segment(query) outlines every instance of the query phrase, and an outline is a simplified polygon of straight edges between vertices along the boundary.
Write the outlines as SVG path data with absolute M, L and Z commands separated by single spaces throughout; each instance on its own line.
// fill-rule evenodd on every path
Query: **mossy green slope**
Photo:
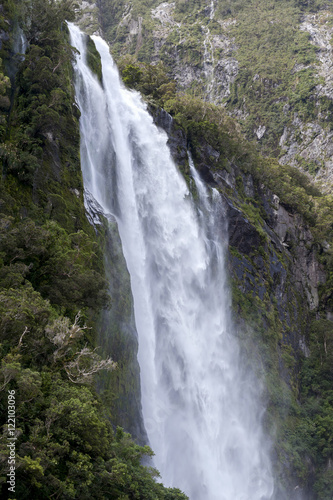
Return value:
M 325 84 L 325 78 L 318 74 L 319 60 L 317 56 L 318 50 L 310 35 L 301 24 L 309 14 L 324 12 L 316 21 L 319 27 L 325 25 L 328 39 L 333 18 L 331 2 L 287 0 L 215 1 L 211 10 L 211 2 L 204 0 L 189 0 L 163 3 L 157 1 L 145 2 L 115 2 L 111 0 L 100 0 L 101 24 L 107 38 L 112 45 L 112 52 L 116 58 L 125 54 L 133 54 L 140 62 L 163 61 L 170 75 L 176 76 L 179 88 L 189 93 L 224 105 L 229 114 L 238 118 L 242 131 L 248 139 L 255 140 L 262 153 L 268 156 L 283 157 L 290 146 L 290 160 L 302 170 L 323 179 L 323 186 L 332 177 L 325 171 L 330 168 L 323 146 L 314 154 L 302 147 L 301 142 L 306 140 L 309 144 L 320 134 L 329 140 L 332 127 L 332 98 L 318 89 Z M 312 140 L 306 135 L 307 124 L 314 128 Z M 158 6 L 165 13 L 161 15 L 155 14 Z M 297 153 L 291 152 L 295 149 L 299 145 Z M 283 135 L 288 131 L 288 139 Z
M 306 176 L 293 167 L 279 165 L 277 160 L 260 157 L 254 146 L 244 140 L 237 125 L 222 108 L 193 97 L 175 93 L 162 93 L 167 80 L 166 74 L 162 78 L 162 68 L 149 66 L 124 57 L 119 64 L 125 80 L 143 93 L 158 125 L 163 126 L 159 106 L 163 106 L 173 117 L 173 124 L 166 123 L 176 162 L 191 187 L 191 182 L 182 151 L 189 147 L 197 167 L 206 180 L 219 189 L 229 204 L 229 268 L 233 293 L 233 305 L 244 357 L 254 360 L 258 374 L 265 381 L 267 413 L 265 419 L 266 429 L 274 442 L 274 460 L 282 494 L 289 498 L 294 487 L 302 488 L 311 498 L 325 499 L 332 495 L 332 484 L 328 465 L 331 459 L 330 445 L 321 436 L 329 435 L 333 426 L 330 386 L 331 375 L 326 364 L 332 355 L 331 322 L 325 319 L 328 311 L 332 310 L 332 282 L 333 200 L 331 195 L 321 193 Z M 302 248 L 305 248 L 306 258 L 324 275 L 322 284 L 316 283 L 319 292 L 319 302 L 310 307 L 307 298 L 309 284 L 299 285 L 299 269 Z M 276 204 L 293 222 L 293 229 L 286 233 L 285 248 L 275 231 Z M 158 84 L 151 90 L 145 80 L 151 80 L 153 70 Z M 234 177 L 234 184 L 220 180 Z M 315 386 L 311 381 L 313 376 L 316 381 Z M 241 234 L 237 237 L 237 226 Z

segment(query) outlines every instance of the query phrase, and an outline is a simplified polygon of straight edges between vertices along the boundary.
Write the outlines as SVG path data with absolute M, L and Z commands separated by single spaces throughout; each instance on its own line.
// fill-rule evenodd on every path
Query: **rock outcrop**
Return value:
M 316 310 L 319 304 L 318 287 L 325 282 L 325 272 L 317 258 L 318 249 L 308 226 L 299 214 L 288 211 L 280 202 L 279 198 L 262 185 L 257 185 L 251 174 L 245 174 L 235 165 L 229 166 L 229 171 L 214 169 L 214 161 L 218 160 L 220 153 L 207 144 L 202 143 L 195 163 L 203 179 L 208 183 L 218 188 L 225 200 L 227 213 L 229 246 L 240 254 L 236 257 L 231 253 L 231 272 L 235 277 L 241 290 L 245 293 L 249 292 L 263 300 L 265 293 L 269 292 L 270 300 L 276 299 L 281 321 L 285 321 L 288 301 L 297 293 L 302 297 L 302 309 L 304 315 L 304 299 L 306 302 L 308 311 Z M 164 110 L 151 110 L 154 114 L 155 123 L 166 131 L 169 137 L 169 145 L 175 161 L 183 169 L 187 167 L 187 138 L 182 130 L 175 127 L 171 117 Z M 258 221 L 250 221 L 247 217 L 245 209 L 238 208 L 242 205 L 241 194 L 237 191 L 240 178 L 245 197 L 256 199 L 256 204 L 262 208 L 262 215 Z M 298 317 L 287 319 L 288 327 L 299 324 Z M 293 347 L 297 347 L 305 341 L 301 335 Z M 257 250 L 261 247 L 262 255 L 258 255 Z
M 189 2 L 182 7 L 176 1 L 152 2 L 149 7 L 136 8 L 134 4 L 123 1 L 117 7 L 118 17 L 110 20 L 99 18 L 106 33 L 114 33 L 109 38 L 116 56 L 132 53 L 142 60 L 154 62 L 163 61 L 171 75 L 177 82 L 179 89 L 200 95 L 206 100 L 224 106 L 229 114 L 240 122 L 246 136 L 256 141 L 265 155 L 277 157 L 282 164 L 292 164 L 317 180 L 326 192 L 332 189 L 333 178 L 332 133 L 330 123 L 331 104 L 333 95 L 332 62 L 332 12 L 324 9 L 316 13 L 304 13 L 301 6 L 298 14 L 289 12 L 287 3 L 279 12 L 267 6 L 261 14 L 262 6 L 252 9 L 245 3 L 234 8 L 221 7 L 217 2 Z M 280 37 L 288 36 L 297 38 L 294 53 L 286 54 Z M 287 57 L 281 74 L 275 74 L 265 57 L 276 55 L 277 64 Z M 244 38 L 244 30 L 258 38 L 258 46 L 252 45 L 247 49 L 248 38 Z M 94 11 L 88 1 L 83 1 L 83 19 L 87 19 L 87 12 Z M 99 0 L 98 4 L 104 11 L 114 4 L 111 0 Z M 285 15 L 288 19 L 288 30 L 284 33 L 278 26 L 284 23 Z M 259 27 L 258 33 L 250 26 L 251 21 Z M 309 113 L 304 109 L 305 103 L 313 110 Z M 304 32 L 310 36 L 305 42 Z M 311 44 L 316 48 L 315 56 Z M 247 21 L 249 14 L 254 18 Z

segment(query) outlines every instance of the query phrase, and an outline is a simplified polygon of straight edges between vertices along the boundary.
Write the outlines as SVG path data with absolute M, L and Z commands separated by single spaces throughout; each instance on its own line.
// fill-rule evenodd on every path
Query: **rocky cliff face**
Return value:
M 325 270 L 317 260 L 318 246 L 307 224 L 299 214 L 288 211 L 280 202 L 279 198 L 263 185 L 258 185 L 250 174 L 244 174 L 241 169 L 234 164 L 226 170 L 214 169 L 214 158 L 218 159 L 221 153 L 215 150 L 207 143 L 203 143 L 196 157 L 196 166 L 207 183 L 218 188 L 225 200 L 228 223 L 228 235 L 230 248 L 231 270 L 236 279 L 242 292 L 249 292 L 263 300 L 268 290 L 272 301 L 276 298 L 281 321 L 285 320 L 286 305 L 291 297 L 299 294 L 302 298 L 302 309 L 304 315 L 304 300 L 307 308 L 309 312 L 318 309 L 319 303 L 318 287 L 325 282 Z M 169 136 L 169 145 L 176 163 L 184 170 L 187 164 L 187 149 L 189 145 L 185 133 L 174 125 L 170 115 L 161 110 L 154 113 L 155 123 L 164 129 Z M 239 209 L 244 197 L 254 200 L 263 209 L 259 223 L 248 220 L 245 208 Z M 304 339 L 299 338 L 297 349 L 304 346 Z M 290 323 L 298 324 L 297 318 L 290 318 Z M 255 253 L 260 246 L 262 255 Z M 274 281 L 267 288 L 270 278 Z M 236 258 L 234 250 L 239 254 Z M 264 262 L 268 256 L 268 262 Z
M 99 10 L 97 4 L 94 0 L 82 0 L 77 3 L 76 15 L 78 24 L 83 31 L 90 35 L 95 34 L 100 34 L 99 14 Z
M 333 181 L 333 149 L 332 142 L 333 134 L 330 126 L 323 126 L 322 120 L 331 119 L 328 115 L 329 111 L 325 110 L 320 113 L 316 120 L 305 122 L 295 113 L 291 126 L 285 128 L 279 142 L 281 149 L 281 164 L 289 163 L 311 173 L 320 182 L 323 189 L 331 192 Z M 324 97 L 331 103 L 333 98 L 332 61 L 332 49 L 331 40 L 333 29 L 331 25 L 332 13 L 325 10 L 317 14 L 310 14 L 306 15 L 300 25 L 300 29 L 310 35 L 309 41 L 316 49 L 316 60 L 313 65 L 318 81 L 308 98 L 313 100 L 316 106 L 320 108 L 320 98 Z M 293 71 L 297 73 L 310 67 L 296 64 Z
M 228 237 L 229 243 L 228 264 L 233 292 L 234 315 L 244 351 L 257 359 L 258 373 L 266 378 L 268 407 L 267 422 L 268 429 L 275 428 L 275 460 L 281 483 L 281 498 L 295 499 L 300 498 L 313 500 L 312 489 L 299 478 L 291 458 L 286 450 L 288 440 L 283 422 L 288 416 L 294 403 L 299 396 L 300 370 L 304 359 L 310 358 L 310 351 L 308 341 L 311 318 L 320 310 L 319 289 L 326 281 L 326 271 L 318 258 L 319 248 L 308 225 L 300 215 L 287 209 L 276 195 L 235 164 L 228 166 L 228 170 L 216 168 L 216 163 L 221 153 L 203 140 L 199 148 L 193 151 L 196 165 L 205 181 L 219 190 L 223 199 L 228 223 Z M 187 174 L 188 164 L 187 149 L 193 147 L 185 132 L 175 125 L 170 116 L 162 110 L 152 109 L 155 123 L 166 131 L 169 137 L 169 145 L 174 158 L 182 172 Z M 256 207 L 260 207 L 260 217 L 254 218 L 243 200 L 255 200 Z
M 151 105 L 150 110 L 157 125 L 167 132 L 173 157 L 187 179 L 189 175 L 187 148 L 191 149 L 197 167 L 205 181 L 218 189 L 223 197 L 228 223 L 230 281 L 233 289 L 233 307 L 244 351 L 257 359 L 258 372 L 265 378 L 267 390 L 267 428 L 275 442 L 275 460 L 283 498 L 326 499 L 324 491 L 332 492 L 330 449 L 318 444 L 331 428 L 331 420 L 321 408 L 330 406 L 324 390 L 320 389 L 323 380 L 331 380 L 330 368 L 323 368 L 330 358 L 330 322 L 332 316 L 325 289 L 331 289 L 329 263 L 331 252 L 330 243 L 319 237 L 314 226 L 283 196 L 278 197 L 268 184 L 244 168 L 236 158 L 227 158 L 222 144 L 220 148 L 204 139 L 195 141 L 160 108 Z M 299 7 L 299 2 L 250 2 L 248 6 L 240 0 L 237 8 L 230 10 L 223 1 L 151 2 L 147 5 L 136 2 L 99 0 L 97 4 L 101 26 L 115 56 L 129 53 L 143 61 L 163 61 L 181 90 L 201 95 L 206 100 L 222 105 L 225 111 L 239 122 L 237 126 L 247 138 L 254 139 L 264 155 L 274 155 L 282 165 L 292 164 L 318 180 L 324 190 L 329 191 L 332 178 L 331 115 L 332 106 L 331 55 L 330 39 L 332 14 L 329 10 L 310 13 Z M 122 408 L 126 407 L 126 394 L 133 379 L 123 379 Z M 131 410 L 139 417 L 139 406 L 135 403 Z M 305 200 L 315 206 L 317 201 L 310 195 Z M 126 424 L 135 427 L 135 418 Z M 332 231 L 328 222 L 327 231 Z
M 189 2 L 175 1 L 164 2 L 152 1 L 149 5 L 138 7 L 136 2 L 119 2 L 116 10 L 113 0 L 99 0 L 98 4 L 102 13 L 101 24 L 116 56 L 127 53 L 135 54 L 142 61 L 163 61 L 181 90 L 201 96 L 205 99 L 225 107 L 230 115 L 238 119 L 244 132 L 249 139 L 255 140 L 264 154 L 277 157 L 282 164 L 289 163 L 316 178 L 324 189 L 331 190 L 333 175 L 331 143 L 332 69 L 331 25 L 332 13 L 323 2 L 321 11 L 309 14 L 307 9 L 315 8 L 308 2 L 304 6 L 299 2 L 237 2 L 234 7 L 223 1 L 194 0 Z M 115 12 L 112 18 L 105 16 L 108 11 Z
M 115 219 L 109 215 L 107 218 L 100 206 L 87 191 L 85 192 L 85 202 L 89 220 L 94 228 L 104 254 L 104 267 L 108 284 L 108 292 L 112 298 L 112 302 L 108 308 L 102 310 L 97 321 L 97 344 L 106 357 L 112 353 L 113 360 L 117 363 L 117 370 L 110 373 L 105 372 L 99 375 L 97 385 L 99 392 L 113 398 L 108 402 L 111 412 L 113 425 L 119 425 L 125 428 L 137 442 L 143 445 L 147 443 L 147 437 L 143 422 L 141 407 L 140 370 L 137 360 L 138 343 L 134 317 L 134 308 L 130 282 L 130 278 L 122 251 L 121 241 Z

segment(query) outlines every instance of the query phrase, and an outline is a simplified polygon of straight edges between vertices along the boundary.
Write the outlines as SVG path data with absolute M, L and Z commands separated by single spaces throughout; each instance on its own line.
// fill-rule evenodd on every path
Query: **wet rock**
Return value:
M 213 173 L 213 175 L 214 181 L 219 185 L 223 185 L 221 186 L 227 185 L 227 187 L 229 187 L 234 190 L 236 186 L 236 179 L 233 169 L 232 171 L 228 171 L 224 169 L 222 171 L 218 171 Z
M 8 33 L 5 31 L 1 29 L 0 32 L 0 49 L 2 49 L 4 43 L 9 41 L 10 37 Z
M 227 199 L 227 208 L 229 244 L 237 249 L 241 254 L 249 255 L 252 253 L 254 248 L 258 248 L 262 242 L 259 234 L 255 227 L 245 218 L 242 212 L 233 206 L 231 202 Z
M 253 198 L 255 194 L 253 179 L 251 175 L 250 174 L 243 176 L 244 184 L 244 191 L 246 196 L 250 198 Z
M 184 166 L 186 165 L 188 160 L 187 145 L 187 139 L 185 133 L 181 129 L 176 127 L 172 118 L 171 115 L 161 108 L 155 107 L 149 105 L 149 110 L 153 117 L 154 122 L 157 126 L 161 128 L 167 133 L 168 137 L 168 144 L 170 148 L 171 153 L 177 165 Z

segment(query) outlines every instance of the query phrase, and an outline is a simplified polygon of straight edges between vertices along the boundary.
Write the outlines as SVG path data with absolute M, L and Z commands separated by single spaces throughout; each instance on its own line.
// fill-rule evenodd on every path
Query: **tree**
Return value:
M 80 316 L 79 312 L 75 318 L 74 324 L 70 326 L 69 322 L 69 318 L 57 318 L 52 325 L 46 328 L 46 334 L 51 341 L 57 348 L 53 354 L 54 362 L 61 361 L 70 380 L 74 383 L 87 383 L 92 381 L 92 376 L 102 370 L 110 371 L 115 369 L 117 365 L 113 362 L 111 358 L 103 359 L 96 353 L 96 349 L 92 350 L 86 346 L 82 348 L 77 349 L 77 340 L 83 336 L 86 326 L 81 327 L 79 324 Z

